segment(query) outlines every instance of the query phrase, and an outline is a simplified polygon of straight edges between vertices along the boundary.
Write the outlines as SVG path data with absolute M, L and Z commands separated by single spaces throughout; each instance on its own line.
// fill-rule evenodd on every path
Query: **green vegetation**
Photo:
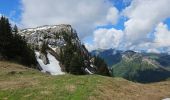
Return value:
M 97 66 L 98 71 L 97 69 L 97 74 L 101 75 L 110 76 L 109 69 L 108 71 L 107 65 L 103 59 L 97 56 L 95 56 L 94 59 L 94 65 Z
M 69 36 L 68 34 L 63 32 L 62 34 L 65 41 L 66 41 L 67 45 L 65 46 L 61 49 L 59 50 L 61 51 L 60 54 L 60 59 L 61 63 L 65 66 L 67 72 L 73 74 L 78 75 L 85 74 L 85 73 L 82 69 L 85 67 L 90 66 L 90 62 L 89 62 L 92 57 L 92 56 L 89 55 L 87 50 L 83 44 L 82 47 L 78 47 L 77 44 L 73 43 L 72 44 L 73 37 Z M 96 74 L 109 76 L 109 71 L 107 67 L 107 65 L 104 61 L 104 60 L 98 57 L 94 57 L 95 60 L 94 65 L 96 65 L 97 69 L 97 70 Z M 88 66 L 84 65 L 86 60 L 88 64 L 87 65 Z
M 6 18 L 2 16 L 0 19 L 0 59 L 9 60 L 15 61 L 25 65 L 36 65 L 36 60 L 34 52 L 29 45 L 28 46 L 24 38 L 17 34 L 18 30 L 16 24 L 12 30 L 12 28 L 7 18 Z
M 131 60 L 133 61 L 122 61 L 119 63 L 113 66 L 113 76 L 122 77 L 123 77 L 129 80 L 136 81 L 136 76 L 138 76 L 138 71 L 143 71 L 145 70 L 154 68 L 153 65 L 146 63 L 148 62 L 143 62 L 137 61 Z
M 66 46 L 61 49 L 59 50 L 61 50 L 60 55 L 60 59 L 61 63 L 65 66 L 66 70 L 66 72 L 73 74 L 84 74 L 81 69 L 84 65 L 84 61 L 83 61 L 84 59 L 82 54 L 81 56 L 81 52 L 80 48 L 77 47 L 77 45 L 72 43 L 72 38 L 65 33 L 63 33 L 64 38 L 67 44 Z
M 95 56 L 99 56 L 100 58 L 104 59 L 104 60 L 107 64 L 109 68 L 110 66 L 110 68 L 115 64 L 116 64 L 121 61 L 121 51 L 120 51 L 113 49 L 110 49 L 106 50 L 95 50 L 90 53 Z
M 135 83 L 125 80 L 121 78 L 115 78 L 107 77 L 96 75 L 88 75 L 78 76 L 67 74 L 68 75 L 54 76 L 44 74 L 36 70 L 20 65 L 14 63 L 6 62 L 0 62 L 0 98 L 3 100 L 58 100 L 128 100 L 126 99 L 133 100 L 159 100 L 165 98 L 167 98 L 170 94 L 170 81 L 160 82 L 161 83 L 145 84 L 141 84 Z
M 48 44 L 45 42 L 44 41 L 40 50 L 41 53 L 45 55 L 47 55 Z
M 161 68 L 160 68 L 156 65 L 155 64 L 155 63 L 150 61 L 147 59 L 146 61 L 142 61 L 143 57 L 142 59 L 139 55 L 139 58 L 138 56 L 133 58 L 132 56 L 127 59 L 122 59 L 118 64 L 114 65 L 113 66 L 112 71 L 112 75 L 115 77 L 122 77 L 132 81 L 145 83 L 152 82 L 156 82 L 160 81 L 165 80 L 169 77 L 170 77 L 170 72 Z

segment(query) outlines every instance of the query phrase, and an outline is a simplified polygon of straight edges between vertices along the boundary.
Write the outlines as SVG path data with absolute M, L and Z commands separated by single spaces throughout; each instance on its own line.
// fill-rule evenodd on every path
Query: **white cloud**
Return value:
M 88 44 L 88 43 L 85 44 L 88 48 L 90 50 L 101 48 L 101 49 L 116 48 L 136 50 L 146 50 L 149 52 L 153 51 L 154 52 L 158 52 L 160 48 L 168 48 L 165 50 L 170 50 L 169 45 L 170 47 L 170 42 L 168 42 L 170 39 L 170 32 L 165 24 L 161 23 L 167 18 L 170 17 L 170 12 L 169 8 L 170 0 L 123 0 L 124 4 L 130 6 L 126 7 L 122 12 L 118 12 L 117 8 L 113 7 L 109 1 L 105 0 L 22 0 L 23 8 L 22 18 L 21 23 L 27 27 L 33 27 L 46 24 L 71 24 L 78 32 L 81 39 L 83 39 L 87 36 L 93 35 L 93 43 Z M 111 29 L 107 29 L 103 28 L 95 30 L 96 26 L 101 25 L 106 25 L 109 23 L 116 24 L 120 17 L 121 14 L 129 19 L 124 23 L 125 29 L 123 30 L 118 30 L 113 28 Z M 155 39 L 148 38 L 148 34 L 154 31 Z M 129 5 L 130 1 L 132 3 Z M 114 1 L 117 2 L 119 1 Z
M 111 7 L 113 8 L 110 8 L 108 12 L 107 17 L 108 22 L 111 22 L 112 24 L 116 24 L 118 20 L 119 16 L 119 12 L 115 7 Z
M 95 48 L 98 47 L 103 49 L 104 48 L 117 48 L 124 47 L 120 49 L 142 50 L 146 50 L 149 52 L 157 52 L 162 48 L 169 46 L 170 46 L 170 42 L 168 42 L 170 39 L 170 33 L 167 27 L 167 26 L 160 22 L 164 21 L 166 18 L 170 17 L 170 12 L 169 8 L 170 0 L 132 0 L 131 4 L 126 8 L 122 11 L 123 15 L 127 17 L 128 19 L 124 24 L 125 28 L 122 33 L 125 33 L 122 35 L 118 36 L 114 36 L 110 30 L 104 29 L 98 29 L 94 34 L 94 42 Z M 157 31 L 153 34 L 155 35 L 155 39 L 148 38 L 148 34 L 154 31 L 154 30 Z M 110 16 L 112 16 L 111 13 Z
M 123 35 L 123 31 L 114 29 L 115 28 L 110 29 L 106 29 L 102 28 L 100 29 L 99 29 L 94 32 L 94 40 L 92 45 L 88 44 L 86 44 L 86 47 L 90 50 L 99 49 L 97 48 L 104 49 L 115 48 L 119 48 L 120 45 L 122 41 L 124 33 Z
M 124 30 L 126 34 L 126 41 L 129 42 L 130 42 L 128 46 L 129 47 L 135 45 L 137 45 L 144 42 L 144 41 L 147 42 L 149 41 L 147 37 L 147 34 L 153 31 L 155 26 L 162 21 L 169 17 L 170 17 L 170 12 L 169 8 L 170 0 L 133 0 L 130 6 L 125 9 L 123 13 L 125 13 L 123 14 L 129 18 L 130 19 L 126 22 L 125 23 L 125 30 Z
M 160 23 L 156 26 L 154 34 L 154 38 L 153 40 L 148 42 L 146 41 L 144 41 L 137 45 L 133 45 L 132 44 L 131 49 L 136 50 L 146 50 L 148 52 L 160 53 L 161 52 L 170 52 L 170 40 L 169 42 L 170 38 L 170 31 L 168 30 L 168 26 L 162 22 Z
M 91 51 L 96 49 L 98 48 L 93 47 L 95 46 L 89 43 L 85 43 L 85 47 L 89 50 L 87 51 Z
M 170 45 L 170 31 L 168 30 L 168 26 L 166 24 L 160 23 L 159 23 L 155 30 L 155 34 L 154 32 L 155 36 L 155 40 L 154 40 L 156 48 L 157 47 L 169 47 Z
M 46 24 L 70 24 L 80 33 L 81 38 L 83 38 L 88 35 L 90 35 L 97 25 L 105 24 L 107 21 L 106 15 L 107 16 L 108 15 L 107 13 L 108 11 L 112 6 L 109 1 L 103 0 L 22 0 L 23 8 L 22 19 L 21 23 L 27 27 L 33 27 Z M 116 22 L 117 16 L 117 11 L 115 8 L 112 8 L 111 13 L 115 19 L 113 18 L 112 22 Z M 110 16 L 109 19 L 111 19 Z
M 152 53 L 159 53 L 161 52 L 157 49 L 155 48 L 151 48 L 147 50 L 147 52 Z

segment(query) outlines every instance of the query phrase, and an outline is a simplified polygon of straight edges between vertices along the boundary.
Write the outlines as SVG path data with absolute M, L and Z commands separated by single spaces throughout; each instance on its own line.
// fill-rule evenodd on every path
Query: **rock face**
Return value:
M 40 48 L 43 42 L 47 42 L 48 45 L 52 48 L 62 47 L 62 46 L 66 45 L 66 41 L 65 41 L 63 36 L 65 32 L 68 36 L 72 37 L 73 42 L 75 42 L 79 44 L 80 46 L 80 42 L 77 35 L 76 31 L 73 29 L 72 29 L 71 25 L 63 25 L 65 24 L 61 25 L 47 26 L 43 26 L 35 28 L 25 29 L 20 31 L 19 34 L 23 36 L 24 36 L 28 43 L 33 45 L 34 46 L 39 46 L 39 48 Z
M 97 71 L 97 67 L 91 63 L 94 63 L 89 60 L 92 58 L 89 54 L 89 53 L 85 47 L 85 46 L 82 45 L 77 35 L 77 33 L 71 26 L 71 25 L 62 24 L 62 25 L 44 26 L 39 27 L 35 28 L 25 29 L 19 31 L 19 34 L 25 38 L 28 44 L 29 44 L 36 50 L 41 53 L 39 58 L 45 63 L 43 64 L 48 64 L 49 62 L 47 57 L 47 53 L 49 53 L 53 55 L 58 61 L 60 61 L 61 70 L 69 72 L 70 69 L 67 69 L 63 62 L 62 63 L 61 55 L 64 50 L 64 48 L 69 46 L 70 45 L 74 45 L 74 48 L 78 49 L 79 52 L 83 58 L 84 66 L 81 67 L 80 71 L 87 74 L 93 74 Z M 73 56 L 76 51 L 71 53 L 73 53 Z M 75 60 L 74 58 L 73 60 Z

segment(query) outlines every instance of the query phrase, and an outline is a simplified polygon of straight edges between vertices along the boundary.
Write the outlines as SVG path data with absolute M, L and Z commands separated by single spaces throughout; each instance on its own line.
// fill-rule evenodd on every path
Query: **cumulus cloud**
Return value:
M 123 33 L 124 35 L 123 31 L 114 29 L 115 28 L 110 29 L 100 28 L 102 29 L 97 29 L 94 33 L 94 40 L 92 45 L 88 44 L 86 44 L 86 47 L 90 50 L 99 49 L 97 48 L 104 49 L 108 49 L 112 47 L 113 48 L 119 48 L 119 47 L 121 43 L 123 38 Z
M 88 36 L 93 36 L 93 43 L 88 44 L 88 43 L 85 44 L 88 48 L 90 50 L 101 48 L 101 49 L 116 48 L 136 50 L 146 50 L 149 52 L 159 52 L 160 48 L 164 48 L 164 50 L 170 50 L 169 45 L 170 47 L 170 42 L 168 42 L 170 39 L 170 32 L 168 29 L 166 24 L 162 23 L 165 19 L 170 17 L 170 12 L 169 8 L 170 0 L 123 0 L 123 1 L 127 7 L 123 10 L 119 10 L 112 5 L 108 0 L 22 0 L 23 9 L 21 10 L 23 11 L 21 19 L 21 23 L 27 27 L 35 27 L 40 25 L 49 24 L 71 24 L 78 32 L 81 40 Z M 116 24 L 122 15 L 128 19 L 124 23 L 125 29 L 119 30 L 112 28 L 111 29 L 101 28 L 95 30 L 96 26 L 111 24 Z M 151 33 L 153 33 L 152 39 L 147 36 Z M 114 1 L 117 2 L 119 1 Z
M 153 34 L 154 34 L 154 38 L 153 40 L 148 42 L 144 41 L 141 43 L 140 44 L 131 46 L 131 49 L 136 50 L 142 50 L 142 49 L 147 51 L 148 52 L 160 53 L 161 52 L 170 52 L 170 40 L 169 42 L 170 38 L 170 30 L 168 30 L 168 26 L 162 22 L 160 22 L 156 27 Z
M 168 46 L 170 46 L 170 42 L 168 42 L 170 39 L 169 31 L 166 24 L 160 23 L 166 19 L 166 18 L 170 17 L 170 13 L 169 6 L 170 0 L 132 0 L 130 5 L 124 9 L 121 13 L 126 17 L 129 19 L 124 23 L 125 29 L 121 31 L 122 34 L 120 36 L 120 32 L 114 32 L 113 31 L 113 29 L 98 29 L 98 30 L 94 32 L 94 45 L 95 47 L 104 48 L 118 48 L 123 47 L 123 49 L 128 50 L 126 49 L 135 50 L 146 50 L 149 52 L 157 52 L 161 50 L 161 48 L 164 48 L 164 50 L 168 50 Z M 152 37 L 152 39 L 148 37 L 149 34 L 153 32 L 154 30 L 155 32 Z M 109 15 L 111 16 L 107 17 L 109 20 L 109 17 L 111 18 L 112 14 Z M 119 35 L 114 34 L 113 33 L 119 33 Z M 91 48 L 93 47 L 91 46 L 87 46 Z M 130 2 L 130 1 L 131 0 L 127 1 Z M 117 11 L 112 11 L 115 12 Z
M 111 7 L 113 8 L 110 8 L 108 12 L 107 17 L 108 22 L 111 22 L 112 24 L 116 24 L 118 20 L 119 16 L 119 12 L 115 7 Z
M 168 30 L 168 26 L 167 25 L 163 23 L 159 23 L 155 30 L 155 34 L 154 32 L 155 36 L 155 38 L 154 43 L 155 41 L 155 45 L 157 48 L 164 47 L 169 47 L 170 45 L 170 31 Z
M 126 41 L 130 42 L 128 46 L 127 44 L 127 47 L 140 44 L 145 41 L 145 42 L 149 42 L 150 41 L 147 37 L 148 33 L 152 32 L 153 31 L 155 26 L 162 21 L 169 17 L 170 17 L 170 12 L 169 8 L 170 0 L 133 0 L 130 6 L 127 7 L 123 12 L 125 16 L 129 18 L 129 20 L 125 22 L 125 31 L 124 29 L 126 36 Z
M 154 48 L 151 48 L 147 49 L 147 52 L 150 53 L 160 53 L 160 51 L 158 49 Z
M 117 18 L 117 12 L 116 8 L 112 7 L 111 3 L 108 2 L 110 1 L 104 0 L 22 0 L 23 10 L 21 23 L 27 27 L 33 27 L 46 24 L 70 24 L 80 33 L 80 37 L 83 38 L 86 36 L 91 34 L 97 25 L 99 25 L 107 23 L 108 20 L 115 23 Z M 112 15 L 112 18 L 109 16 Z M 109 10 L 109 14 L 106 13 L 108 13 Z M 107 16 L 108 15 L 108 19 Z

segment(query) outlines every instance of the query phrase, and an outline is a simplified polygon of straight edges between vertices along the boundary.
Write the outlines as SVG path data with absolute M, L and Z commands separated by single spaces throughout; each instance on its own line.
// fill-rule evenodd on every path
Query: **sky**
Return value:
M 170 12 L 169 8 L 170 0 L 0 0 L 0 15 L 3 15 L 9 18 L 12 24 L 17 24 L 21 28 L 26 28 L 35 27 L 43 25 L 69 24 L 71 24 L 73 28 L 77 30 L 78 35 L 82 41 L 90 51 L 97 49 L 108 49 L 110 48 L 124 50 L 129 50 L 153 52 L 157 53 L 164 52 L 170 52 Z

